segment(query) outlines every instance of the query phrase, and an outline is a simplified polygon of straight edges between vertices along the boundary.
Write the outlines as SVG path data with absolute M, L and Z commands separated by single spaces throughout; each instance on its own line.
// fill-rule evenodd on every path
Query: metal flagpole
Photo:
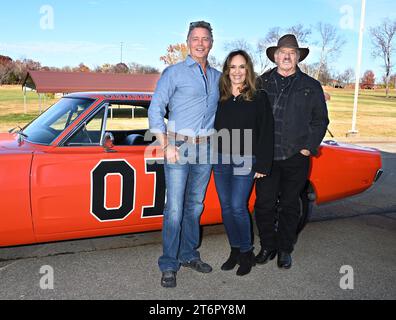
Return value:
M 358 56 L 356 70 L 355 90 L 354 99 L 354 103 L 352 121 L 352 126 L 351 130 L 347 133 L 347 136 L 356 134 L 359 132 L 356 128 L 357 112 L 358 104 L 358 100 L 360 80 L 361 67 L 362 53 L 363 40 L 364 28 L 365 18 L 366 0 L 362 0 L 361 17 L 360 22 L 359 39 L 358 52 Z
M 26 84 L 23 89 L 24 95 L 24 114 L 27 114 L 27 105 L 26 90 Z

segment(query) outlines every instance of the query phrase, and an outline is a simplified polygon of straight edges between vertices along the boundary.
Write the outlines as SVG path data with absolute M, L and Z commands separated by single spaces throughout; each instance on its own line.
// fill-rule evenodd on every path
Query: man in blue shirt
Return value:
M 189 54 L 186 60 L 165 69 L 158 83 L 149 108 L 149 114 L 150 131 L 154 133 L 164 152 L 165 160 L 165 176 L 167 196 L 163 222 L 163 253 L 158 262 L 162 275 L 160 284 L 164 287 L 176 287 L 176 274 L 180 266 L 189 267 L 199 272 L 208 273 L 212 271 L 211 266 L 203 262 L 198 251 L 200 230 L 200 218 L 203 208 L 203 202 L 211 171 L 211 165 L 209 160 L 210 148 L 210 136 L 213 132 L 215 115 L 219 98 L 219 84 L 220 72 L 210 66 L 207 61 L 208 56 L 213 44 L 213 38 L 212 29 L 209 23 L 202 21 L 190 23 L 187 39 Z M 169 110 L 169 115 L 167 125 L 164 120 L 167 106 Z

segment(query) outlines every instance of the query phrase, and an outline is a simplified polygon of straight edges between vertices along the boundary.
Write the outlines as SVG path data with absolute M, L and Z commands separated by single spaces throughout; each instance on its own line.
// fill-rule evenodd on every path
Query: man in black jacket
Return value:
M 299 197 L 306 184 L 309 171 L 311 155 L 317 155 L 318 148 L 325 134 L 329 122 L 327 108 L 322 87 L 319 82 L 304 73 L 298 68 L 297 64 L 305 59 L 309 52 L 309 48 L 300 48 L 294 35 L 288 34 L 280 38 L 276 47 L 269 47 L 266 52 L 270 60 L 276 63 L 277 67 L 263 74 L 258 80 L 258 88 L 267 92 L 271 104 L 275 121 L 274 140 L 274 159 L 271 174 L 257 181 L 256 188 L 256 194 L 255 215 L 261 243 L 261 249 L 256 258 L 257 263 L 264 264 L 278 255 L 277 263 L 279 268 L 289 269 L 292 264 L 291 254 L 296 241 L 297 229 L 300 217 L 300 208 Z M 274 223 L 277 218 L 277 224 Z

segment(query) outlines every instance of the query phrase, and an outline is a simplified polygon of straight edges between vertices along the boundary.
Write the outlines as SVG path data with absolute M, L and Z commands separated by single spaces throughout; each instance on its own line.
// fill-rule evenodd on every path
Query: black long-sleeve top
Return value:
M 245 101 L 241 95 L 236 98 L 232 97 L 223 102 L 219 102 L 216 114 L 215 123 L 215 128 L 220 137 L 218 140 L 218 153 L 229 154 L 244 156 L 253 154 L 256 158 L 256 162 L 253 166 L 252 170 L 256 172 L 268 175 L 270 173 L 273 159 L 274 147 L 274 122 L 272 110 L 267 96 L 264 91 L 258 91 L 252 101 Z M 245 151 L 244 134 L 244 129 L 250 129 L 252 138 L 251 147 L 247 146 Z M 224 138 L 223 140 L 218 132 L 223 129 L 229 130 L 230 144 Z M 234 129 L 240 130 L 232 133 Z

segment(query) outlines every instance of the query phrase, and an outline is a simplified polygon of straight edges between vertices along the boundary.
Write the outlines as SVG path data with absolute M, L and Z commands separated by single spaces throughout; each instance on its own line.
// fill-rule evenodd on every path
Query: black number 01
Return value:
M 123 220 L 133 212 L 135 208 L 136 182 L 136 170 L 125 160 L 102 160 L 91 172 L 91 212 L 100 222 Z M 149 206 L 143 207 L 142 212 L 142 218 L 156 217 L 162 215 L 164 207 L 165 197 L 165 184 L 163 164 L 156 159 L 145 159 L 146 174 L 154 174 L 155 180 L 154 186 L 153 205 Z M 121 205 L 117 208 L 106 208 L 106 175 L 120 175 L 122 180 L 121 197 Z

